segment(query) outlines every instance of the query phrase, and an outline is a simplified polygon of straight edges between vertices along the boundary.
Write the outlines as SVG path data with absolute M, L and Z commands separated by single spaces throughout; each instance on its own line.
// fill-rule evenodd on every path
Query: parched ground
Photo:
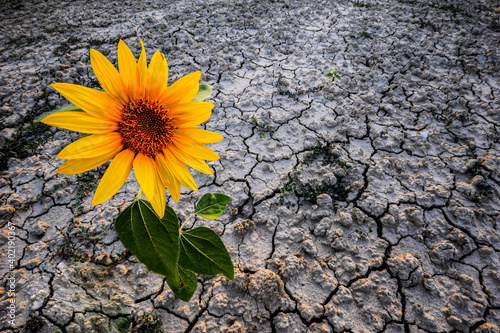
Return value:
M 37 1 L 5 1 L 0 1 L 0 153 L 1 157 L 0 200 L 1 256 L 0 331 L 5 332 L 116 332 L 130 320 L 140 321 L 142 313 L 158 313 L 164 332 L 411 332 L 500 332 L 500 86 L 499 82 L 500 2 L 493 0 L 258 1 Z M 61 162 L 55 155 L 79 135 L 43 125 L 32 127 L 30 122 L 41 113 L 67 104 L 48 84 L 66 82 L 98 87 L 89 63 L 89 48 L 96 48 L 116 63 L 118 39 L 123 39 L 138 56 L 141 37 L 150 56 L 159 48 L 167 56 L 172 81 L 190 72 L 201 69 L 203 82 L 214 86 L 214 113 L 205 126 L 226 136 L 222 142 L 211 146 L 222 158 L 212 164 L 213 176 L 193 172 L 200 189 L 199 194 L 184 189 L 180 203 L 168 202 L 182 217 L 191 214 L 195 202 L 206 192 L 221 192 L 234 198 L 218 221 L 196 220 L 187 227 L 206 225 L 216 230 L 226 244 L 237 269 L 234 283 L 222 277 L 199 277 L 198 289 L 189 304 L 176 299 L 161 277 L 151 273 L 125 252 L 112 224 L 119 211 L 131 203 L 139 189 L 133 175 L 112 200 L 90 210 L 91 196 L 105 168 L 72 177 L 53 174 Z M 8 260 L 8 221 L 15 226 L 15 267 L 11 271 Z M 11 274 L 15 274 L 15 326 L 9 323 Z M 335 67 L 342 78 L 330 84 L 325 74 Z

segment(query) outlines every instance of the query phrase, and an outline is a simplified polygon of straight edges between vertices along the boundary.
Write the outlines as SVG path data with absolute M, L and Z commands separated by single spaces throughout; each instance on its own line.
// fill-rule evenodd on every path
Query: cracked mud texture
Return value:
M 156 312 L 162 320 L 164 332 L 482 332 L 500 332 L 500 89 L 499 84 L 500 2 L 487 0 L 269 1 L 48 1 L 33 4 L 19 1 L 0 1 L 0 143 L 3 172 L 0 179 L 1 267 L 0 330 L 7 332 L 115 332 L 128 318 Z M 169 202 L 182 218 L 190 214 L 196 201 L 206 192 L 221 192 L 234 198 L 218 221 L 194 220 L 188 227 L 206 225 L 219 232 L 235 264 L 235 282 L 219 277 L 199 277 L 198 290 L 188 304 L 176 299 L 161 277 L 149 272 L 125 251 L 114 230 L 113 218 L 132 201 L 138 190 L 133 173 L 114 199 L 90 209 L 92 195 L 104 167 L 82 175 L 66 176 L 53 174 L 62 161 L 55 158 L 59 151 L 79 135 L 45 126 L 29 127 L 31 120 L 45 111 L 66 105 L 66 101 L 48 85 L 57 81 L 99 87 L 90 67 L 89 48 L 96 48 L 116 63 L 117 40 L 123 39 L 138 56 L 141 37 L 150 56 L 159 48 L 168 59 L 172 81 L 194 70 L 202 70 L 202 81 L 215 87 L 211 100 L 216 106 L 206 128 L 223 134 L 226 140 L 211 146 L 222 158 L 212 164 L 214 175 L 193 174 L 200 188 L 199 194 L 184 189 L 180 203 Z M 8 325 L 7 222 L 15 224 L 16 326 Z M 343 79 L 329 84 L 325 74 L 335 66 Z

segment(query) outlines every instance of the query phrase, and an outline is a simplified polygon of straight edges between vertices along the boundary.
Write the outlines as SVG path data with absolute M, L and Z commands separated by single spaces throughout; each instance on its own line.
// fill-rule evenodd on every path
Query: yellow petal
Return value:
M 105 134 L 114 131 L 118 129 L 118 123 L 114 121 L 103 120 L 92 116 L 84 112 L 78 112 L 69 111 L 65 112 L 59 112 L 48 116 L 40 121 L 48 125 L 70 130 L 83 133 L 92 134 Z
M 118 46 L 118 60 L 119 70 L 122 80 L 123 84 L 130 99 L 130 100 L 135 101 L 138 99 L 138 86 L 139 82 L 138 77 L 137 63 L 133 54 L 126 44 L 120 39 Z
M 180 183 L 179 181 L 168 167 L 163 154 L 156 154 L 156 160 L 158 167 L 159 174 L 162 182 L 172 197 L 174 201 L 178 202 L 180 198 Z
M 168 112 L 168 116 L 174 119 L 174 125 L 178 127 L 192 127 L 200 124 L 206 121 L 210 118 L 212 112 L 211 111 L 214 106 L 212 103 L 203 101 L 195 101 L 187 103 L 178 105 L 172 108 Z
M 172 138 L 172 142 L 181 150 L 186 153 L 196 158 L 201 159 L 212 161 L 221 159 L 214 151 L 202 144 L 188 137 L 174 135 Z
M 156 174 L 155 187 L 155 193 L 154 197 L 150 202 L 157 215 L 161 218 L 163 217 L 165 212 L 166 200 L 165 187 L 160 178 L 158 165 L 154 161 L 156 171 L 155 176 Z
M 170 145 L 170 146 L 166 148 L 166 149 L 178 159 L 182 161 L 182 162 L 199 171 L 205 174 L 213 174 L 213 170 L 208 166 L 204 160 L 201 160 L 194 157 L 188 154 L 186 154 L 175 146 L 176 145 Z
M 50 85 L 72 103 L 89 114 L 97 118 L 105 120 L 117 121 L 121 121 L 121 112 L 123 108 L 115 99 L 105 92 L 74 84 L 60 83 L 57 83 Z
M 123 185 L 127 179 L 131 171 L 135 153 L 129 149 L 126 149 L 115 156 L 109 166 L 102 178 L 93 197 L 91 206 L 94 206 L 104 202 L 111 198 Z
M 122 150 L 123 146 L 121 145 L 114 150 L 104 155 L 98 157 L 92 158 L 79 159 L 69 160 L 65 161 L 55 172 L 59 174 L 63 174 L 67 175 L 76 174 L 82 173 L 93 169 L 104 164 L 112 158 Z
M 190 137 L 199 142 L 204 143 L 216 143 L 225 138 L 218 133 L 202 129 L 195 127 L 190 127 L 188 128 L 179 128 L 175 130 L 175 135 Z
M 153 56 L 150 63 L 148 70 L 149 76 L 149 80 L 148 89 L 149 87 L 148 97 L 150 101 L 155 101 L 163 93 L 167 86 L 168 80 L 168 65 L 166 60 L 164 56 L 160 51 L 156 51 Z
M 121 146 L 123 147 L 121 134 L 117 132 L 113 132 L 101 135 L 97 134 L 91 135 L 78 140 L 68 145 L 59 153 L 57 157 L 63 159 L 72 159 L 91 158 L 105 155 Z
M 141 52 L 138 62 L 138 68 L 140 87 L 139 93 L 139 97 L 142 98 L 146 97 L 145 95 L 145 91 L 148 84 L 148 80 L 147 59 L 146 52 L 145 50 L 143 41 L 140 39 L 142 49 Z
M 167 107 L 172 105 L 186 103 L 192 101 L 197 94 L 199 90 L 199 83 L 201 76 L 201 72 L 197 71 L 189 74 L 179 79 L 166 89 L 159 99 L 160 104 L 164 105 Z
M 128 101 L 128 97 L 125 90 L 119 73 L 117 70 L 107 58 L 98 51 L 92 48 L 90 51 L 91 58 L 90 56 L 91 64 L 92 68 L 96 77 L 105 91 L 125 105 Z
M 154 159 L 147 155 L 143 153 L 138 153 L 133 162 L 133 167 L 136 179 L 143 191 L 147 198 L 150 202 L 154 199 L 156 192 L 156 182 L 158 181 L 156 171 L 155 163 Z
M 178 159 L 173 155 L 169 154 L 169 150 L 165 150 L 164 153 L 166 166 L 184 186 L 194 191 L 198 191 L 198 187 L 186 165 Z

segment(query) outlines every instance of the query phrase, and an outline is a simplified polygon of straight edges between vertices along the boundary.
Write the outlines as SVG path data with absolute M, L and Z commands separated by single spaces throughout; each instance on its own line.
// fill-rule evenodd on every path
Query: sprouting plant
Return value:
M 99 205 L 111 199 L 124 184 L 133 167 L 135 177 L 141 189 L 133 203 L 120 213 L 114 223 L 117 234 L 125 248 L 150 270 L 164 276 L 168 284 L 178 298 L 186 302 L 190 300 L 197 288 L 197 274 L 214 276 L 221 274 L 234 281 L 234 266 L 228 251 L 217 233 L 210 228 L 198 227 L 183 232 L 176 213 L 166 204 L 166 190 L 176 203 L 180 198 L 180 183 L 192 190 L 197 191 L 198 187 L 189 170 L 187 164 L 204 173 L 211 173 L 211 169 L 204 161 L 219 160 L 219 155 L 203 144 L 220 142 L 224 138 L 218 133 L 201 129 L 196 126 L 208 119 L 214 105 L 206 101 L 213 89 L 208 85 L 198 85 L 201 75 L 199 71 L 189 74 L 167 87 L 165 79 L 168 73 L 168 66 L 164 55 L 159 51 L 154 54 L 148 66 L 146 51 L 142 42 L 142 49 L 138 62 L 124 41 L 118 40 L 119 67 L 122 72 L 133 73 L 137 71 L 137 75 L 117 76 L 118 71 L 103 54 L 94 49 L 90 50 L 92 67 L 96 77 L 104 91 L 83 86 L 64 83 L 55 83 L 50 85 L 72 104 L 40 116 L 37 121 L 49 125 L 86 134 L 64 148 L 57 156 L 65 161 L 55 172 L 62 174 L 79 174 L 77 182 L 79 189 L 72 208 L 74 216 L 82 214 L 84 198 L 94 192 L 90 207 Z M 213 220 L 221 215 L 231 198 L 218 193 L 207 193 L 199 201 L 192 216 L 196 215 Z M 79 224 L 74 234 L 86 242 L 97 242 L 100 238 Z M 56 49 L 55 54 L 64 53 L 70 44 L 78 41 L 75 36 Z M 91 170 L 110 161 L 109 165 L 101 177 L 99 168 L 96 175 Z M 69 246 L 61 254 L 67 256 L 80 255 Z M 141 199 L 143 192 L 148 200 Z
M 326 77 L 330 77 L 331 79 L 329 83 L 329 87 L 331 84 L 334 80 L 335 79 L 341 80 L 341 77 L 337 72 L 338 69 L 336 68 L 332 68 L 332 72 L 325 74 Z

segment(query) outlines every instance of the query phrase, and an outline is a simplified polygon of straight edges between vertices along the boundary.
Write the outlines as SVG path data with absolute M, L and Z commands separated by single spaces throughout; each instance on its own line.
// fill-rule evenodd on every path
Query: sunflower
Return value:
M 81 110 L 58 112 L 44 118 L 42 122 L 49 125 L 82 133 L 89 134 L 65 147 L 56 157 L 67 160 L 55 171 L 60 174 L 79 174 L 95 168 L 112 159 L 97 188 L 92 201 L 92 207 L 108 200 L 122 187 L 133 167 L 138 184 L 159 217 L 164 215 L 166 198 L 165 187 L 177 203 L 180 196 L 180 184 L 194 191 L 199 190 L 187 166 L 206 174 L 214 173 L 205 161 L 219 160 L 219 156 L 203 143 L 217 143 L 224 138 L 217 133 L 198 128 L 200 124 L 208 120 L 214 104 L 202 101 L 193 101 L 199 90 L 199 82 L 201 75 L 199 71 L 186 75 L 167 87 L 168 67 L 166 59 L 160 51 L 154 53 L 148 67 L 145 49 L 141 39 L 142 50 L 138 61 L 125 43 L 120 40 L 118 47 L 118 71 L 105 56 L 95 49 L 90 50 L 92 68 L 104 91 L 97 90 L 74 84 L 58 83 L 50 85 Z

